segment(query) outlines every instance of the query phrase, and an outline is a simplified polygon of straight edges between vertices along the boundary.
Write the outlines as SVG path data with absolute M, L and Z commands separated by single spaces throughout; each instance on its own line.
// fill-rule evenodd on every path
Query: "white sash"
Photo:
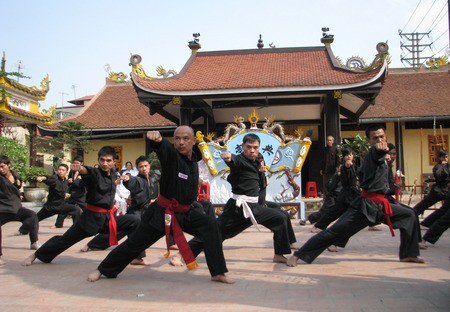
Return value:
M 236 206 L 238 207 L 242 207 L 243 211 L 243 214 L 245 218 L 250 218 L 251 221 L 254 226 L 260 231 L 258 227 L 257 222 L 253 214 L 251 209 L 248 205 L 248 203 L 257 203 L 259 198 L 258 196 L 250 196 L 233 194 L 232 197 L 236 202 Z

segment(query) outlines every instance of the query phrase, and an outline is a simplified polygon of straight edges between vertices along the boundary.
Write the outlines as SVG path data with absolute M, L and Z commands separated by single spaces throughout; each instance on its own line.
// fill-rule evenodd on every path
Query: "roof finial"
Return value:
M 262 36 L 260 33 L 257 45 L 258 49 L 262 49 L 264 46 L 263 39 L 262 41 Z
M 5 72 L 5 66 L 6 60 L 5 53 L 3 50 L 3 56 L 2 58 L 0 71 L 3 73 Z
M 334 35 L 328 34 L 329 28 L 327 27 L 322 27 L 323 37 L 321 38 L 321 42 L 325 44 L 325 46 L 329 47 L 332 42 L 333 44 L 334 39 Z
M 200 36 L 200 33 L 193 33 L 194 40 L 190 41 L 189 42 L 188 47 L 192 50 L 192 54 L 195 54 L 201 47 L 200 43 L 199 45 L 199 41 L 198 37 Z

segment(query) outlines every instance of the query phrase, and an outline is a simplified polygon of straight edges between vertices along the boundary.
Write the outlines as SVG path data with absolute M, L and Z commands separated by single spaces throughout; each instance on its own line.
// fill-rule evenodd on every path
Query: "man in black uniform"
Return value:
M 371 146 L 364 160 L 361 170 L 360 183 L 362 194 L 352 202 L 347 211 L 329 228 L 313 236 L 297 251 L 290 258 L 287 263 L 288 266 L 296 266 L 299 259 L 311 264 L 326 248 L 352 236 L 367 226 L 381 222 L 389 225 L 393 236 L 393 228 L 398 228 L 400 232 L 400 240 L 399 257 L 401 262 L 425 263 L 419 256 L 419 234 L 420 230 L 415 212 L 410 208 L 389 202 L 385 195 L 389 191 L 388 174 L 389 168 L 385 157 L 389 150 L 386 140 L 385 130 L 382 126 L 372 125 L 366 129 L 366 136 Z
M 68 204 L 75 205 L 84 210 L 86 198 L 86 190 L 80 174 L 78 171 L 70 170 L 67 180 L 68 184 L 68 190 L 69 196 L 66 200 Z M 55 224 L 52 228 L 63 228 L 64 221 L 67 216 L 66 214 L 58 214 Z M 77 155 L 72 159 L 72 164 L 76 164 L 83 165 L 84 163 L 83 157 L 81 155 Z
M 104 146 L 99 150 L 98 155 L 99 168 L 86 167 L 78 164 L 72 164 L 71 169 L 75 171 L 79 171 L 81 175 L 87 190 L 86 203 L 86 210 L 81 215 L 78 221 L 73 224 L 62 236 L 55 236 L 50 239 L 34 253 L 24 260 L 23 265 L 28 266 L 32 265 L 35 260 L 38 259 L 45 263 L 49 263 L 58 255 L 76 243 L 86 238 L 94 235 L 100 232 L 105 232 L 109 231 L 110 237 L 110 245 L 117 245 L 117 231 L 123 231 L 130 235 L 139 225 L 140 221 L 139 217 L 132 215 L 115 216 L 115 211 L 113 208 L 113 203 L 117 184 L 119 180 L 114 168 L 115 164 L 116 154 L 114 148 L 110 146 Z
M 123 181 L 123 185 L 130 191 L 130 205 L 127 209 L 127 214 L 132 214 L 141 218 L 142 215 L 149 206 L 156 198 L 157 194 L 155 194 L 154 181 L 151 180 L 150 175 L 150 163 L 148 157 L 144 156 L 141 156 L 136 159 L 136 167 L 138 171 L 138 176 L 133 176 L 129 173 L 121 175 L 121 180 Z M 92 240 L 82 247 L 81 251 L 98 250 L 106 250 L 109 246 L 107 234 L 99 234 L 92 239 Z M 146 255 L 144 250 L 139 256 L 130 263 L 134 265 L 149 265 L 143 259 Z M 118 233 L 118 240 L 122 239 L 125 235 L 125 233 Z
M 273 262 L 280 263 L 286 263 L 287 259 L 284 254 L 291 254 L 289 236 L 286 221 L 286 217 L 282 211 L 278 209 L 269 209 L 258 203 L 261 199 L 260 194 L 262 184 L 261 175 L 262 172 L 260 159 L 258 159 L 260 144 L 260 138 L 255 134 L 252 133 L 244 135 L 242 148 L 243 152 L 237 156 L 227 151 L 222 153 L 221 157 L 230 168 L 230 173 L 227 179 L 232 187 L 233 197 L 229 199 L 225 205 L 223 212 L 218 219 L 220 229 L 224 240 L 234 237 L 246 229 L 253 225 L 260 224 L 269 229 L 273 232 L 274 250 Z M 200 237 L 195 237 L 188 242 L 195 256 L 203 250 L 203 243 Z M 171 264 L 179 265 L 176 260 Z
M 174 144 L 172 144 L 157 131 L 147 131 L 147 137 L 150 141 L 151 148 L 157 153 L 162 169 L 162 174 L 160 180 L 160 194 L 157 199 L 143 214 L 141 224 L 136 233 L 110 252 L 106 258 L 101 262 L 97 269 L 88 275 L 88 280 L 94 282 L 103 275 L 109 278 L 115 278 L 134 259 L 143 251 L 158 241 L 161 237 L 166 236 L 166 244 L 170 247 L 169 236 L 171 232 L 189 269 L 193 269 L 198 266 L 183 234 L 183 231 L 195 236 L 199 236 L 204 240 L 206 261 L 213 281 L 225 283 L 234 283 L 225 274 L 227 270 L 221 242 L 220 233 L 215 218 L 206 215 L 200 204 L 196 202 L 198 190 L 199 175 L 197 160 L 193 150 L 195 138 L 193 129 L 187 126 L 178 126 L 174 133 Z
M 2 249 L 1 226 L 11 221 L 18 221 L 23 223 L 30 229 L 29 236 L 31 244 L 30 249 L 38 249 L 38 234 L 39 222 L 35 212 L 22 206 L 19 190 L 22 184 L 20 177 L 11 170 L 11 163 L 9 157 L 0 154 L 0 266 L 6 263 L 1 259 L 2 253 Z
M 65 164 L 60 164 L 57 169 L 57 173 L 53 175 L 39 176 L 36 179 L 37 182 L 43 182 L 49 187 L 47 199 L 46 203 L 43 206 L 37 213 L 38 220 L 41 221 L 56 214 L 71 215 L 75 224 L 82 212 L 81 208 L 66 201 L 69 195 L 68 190 L 68 186 L 67 175 L 69 167 Z M 29 232 L 29 229 L 23 224 L 19 229 L 20 234 L 25 234 Z
M 448 153 L 444 150 L 440 150 L 438 154 L 438 160 L 436 164 L 433 168 L 433 174 L 435 181 L 429 193 L 418 203 L 413 208 L 416 212 L 418 216 L 424 213 L 424 211 L 430 207 L 438 202 L 445 200 L 449 193 L 448 183 L 450 182 L 450 166 L 448 162 Z M 435 211 L 422 221 L 421 225 L 425 227 L 431 227 L 434 222 L 445 214 L 444 210 L 439 209 Z

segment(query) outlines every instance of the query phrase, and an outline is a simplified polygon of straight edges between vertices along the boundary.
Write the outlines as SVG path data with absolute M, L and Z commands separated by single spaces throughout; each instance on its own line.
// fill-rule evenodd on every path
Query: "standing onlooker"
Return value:
M 336 168 L 340 163 L 338 154 L 338 150 L 335 144 L 335 140 L 333 136 L 329 135 L 326 139 L 326 145 L 323 151 L 322 158 L 322 164 L 320 172 L 323 181 L 322 186 L 322 191 L 325 196 L 327 191 L 327 186 L 330 179 L 336 172 Z

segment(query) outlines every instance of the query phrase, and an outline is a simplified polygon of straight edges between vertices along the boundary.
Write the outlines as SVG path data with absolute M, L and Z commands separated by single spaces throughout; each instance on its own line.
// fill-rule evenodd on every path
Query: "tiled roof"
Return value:
M 39 123 L 50 123 L 52 120 L 52 118 L 48 116 L 42 114 L 30 112 L 30 111 L 19 108 L 12 105 L 8 105 L 9 110 L 19 116 L 25 119 L 26 119 Z
M 106 86 L 76 115 L 63 119 L 63 122 L 73 121 L 83 124 L 85 128 L 92 129 L 123 129 L 157 127 L 174 126 L 176 125 L 167 119 L 158 114 L 150 115 L 147 107 L 139 102 L 136 91 L 130 83 L 120 83 L 108 82 Z
M 386 117 L 390 118 L 401 117 L 450 116 L 450 74 L 446 65 L 442 70 L 427 70 L 423 69 L 419 71 L 407 70 L 390 70 L 383 87 L 375 101 L 375 105 L 368 107 L 361 117 L 362 119 L 371 118 L 381 118 Z
M 154 93 L 174 92 L 178 91 L 181 96 L 183 92 L 198 91 L 198 95 L 205 91 L 216 91 L 254 89 L 286 89 L 305 90 L 330 86 L 338 86 L 342 89 L 346 86 L 362 84 L 375 77 L 379 74 L 381 68 L 368 72 L 357 72 L 334 67 L 330 59 L 331 57 L 325 47 L 312 47 L 310 48 L 295 48 L 240 50 L 209 52 L 198 52 L 193 55 L 179 74 L 170 78 L 153 80 L 145 79 L 133 74 L 132 78 L 139 88 Z

